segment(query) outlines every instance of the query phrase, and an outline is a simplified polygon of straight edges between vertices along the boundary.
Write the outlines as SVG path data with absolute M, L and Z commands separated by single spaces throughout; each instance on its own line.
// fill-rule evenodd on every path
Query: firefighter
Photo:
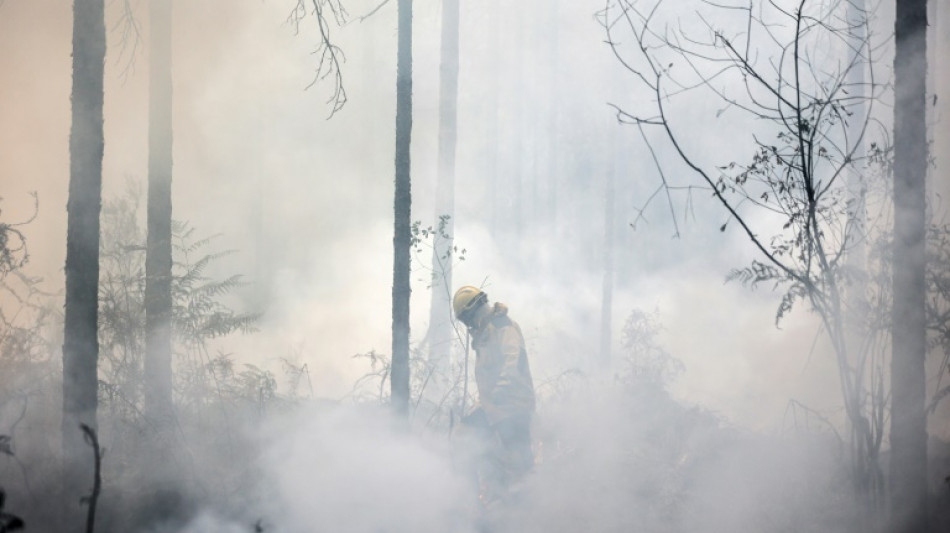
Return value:
M 496 483 L 508 489 L 533 467 L 533 454 L 531 448 L 530 425 L 535 406 L 534 390 L 521 328 L 508 315 L 508 307 L 501 303 L 488 304 L 487 294 L 473 286 L 463 286 L 454 294 L 453 305 L 454 316 L 467 326 L 476 352 L 475 375 L 479 401 L 477 406 L 465 420 L 466 424 L 486 430 L 487 437 L 495 442 L 490 460 L 495 464 Z

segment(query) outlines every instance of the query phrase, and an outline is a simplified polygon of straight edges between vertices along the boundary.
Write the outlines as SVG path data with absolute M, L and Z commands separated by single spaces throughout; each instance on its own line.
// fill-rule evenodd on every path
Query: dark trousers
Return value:
M 506 487 L 519 480 L 533 468 L 534 459 L 531 444 L 530 430 L 531 416 L 527 414 L 511 416 L 490 425 L 483 411 L 479 409 L 463 419 L 463 424 L 471 429 L 481 443 L 480 448 L 481 478 L 491 484 L 496 484 Z

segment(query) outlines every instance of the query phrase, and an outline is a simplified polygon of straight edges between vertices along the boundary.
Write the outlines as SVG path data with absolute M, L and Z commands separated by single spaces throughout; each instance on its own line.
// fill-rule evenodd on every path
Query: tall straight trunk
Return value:
M 933 26 L 937 44 L 935 48 L 935 64 L 932 68 L 933 72 L 935 94 L 931 98 L 931 103 L 935 117 L 934 140 L 934 154 L 942 154 L 936 162 L 938 170 L 933 171 L 934 176 L 944 176 L 933 180 L 934 195 L 939 194 L 942 199 L 950 197 L 950 179 L 945 178 L 950 170 L 948 161 L 950 150 L 950 127 L 948 123 L 950 119 L 950 100 L 947 96 L 950 89 L 950 70 L 946 65 L 950 48 L 950 3 L 946 2 L 935 2 L 937 6 L 937 15 Z M 938 100 L 937 94 L 942 95 Z
M 509 248 L 509 252 L 515 252 L 518 268 L 523 268 L 522 242 L 524 238 L 526 201 L 525 188 L 526 177 L 523 171 L 523 162 L 526 157 L 525 149 L 523 121 L 526 113 L 525 106 L 525 82 L 526 26 L 524 18 L 527 10 L 523 3 L 515 3 L 510 9 L 514 46 L 509 52 L 514 55 L 511 66 L 514 70 L 512 78 L 512 85 L 509 89 L 509 115 L 508 126 L 511 130 L 511 144 L 506 163 L 508 176 L 514 186 L 513 199 L 509 206 L 509 215 L 512 225 L 508 230 L 514 246 Z
M 411 287 L 410 283 L 411 213 L 410 147 L 412 119 L 412 0 L 398 0 L 398 30 L 396 116 L 394 226 L 394 258 L 392 300 L 392 350 L 391 373 L 391 399 L 394 412 L 401 417 L 408 417 L 409 391 L 409 318 Z
M 933 93 L 929 95 L 927 104 L 930 109 L 933 125 L 932 132 L 933 152 L 936 167 L 931 170 L 931 179 L 928 184 L 933 186 L 930 196 L 935 205 L 939 205 L 937 198 L 944 199 L 950 197 L 950 179 L 946 178 L 949 168 L 947 155 L 950 151 L 950 129 L 947 122 L 950 118 L 950 100 L 947 96 L 947 92 L 950 87 L 950 76 L 944 62 L 949 60 L 946 52 L 950 51 L 950 28 L 947 23 L 950 19 L 950 2 L 936 2 L 930 2 L 935 6 L 933 19 L 928 19 L 934 43 L 932 56 L 933 60 L 928 69 L 932 80 Z
M 617 128 L 612 128 L 606 131 L 614 133 L 608 141 L 608 154 L 609 160 L 605 176 L 604 199 L 605 204 L 604 221 L 603 273 L 600 342 L 600 368 L 608 369 L 611 361 L 612 331 L 612 304 L 614 284 L 614 248 L 615 176 L 616 168 L 615 163 L 617 138 Z
M 560 224 L 558 214 L 558 188 L 560 181 L 561 172 L 564 167 L 565 159 L 562 153 L 561 131 L 563 127 L 562 97 L 561 66 L 561 59 L 560 55 L 561 41 L 559 6 L 560 0 L 550 0 L 552 42 L 548 57 L 550 73 L 548 89 L 548 96 L 551 100 L 551 127 L 548 133 L 550 137 L 550 156 L 552 160 L 550 174 L 544 177 L 549 183 L 546 209 L 548 222 L 550 229 L 548 237 L 558 242 Z
M 926 40 L 927 49 L 926 53 L 928 69 L 925 87 L 925 110 L 927 129 L 926 133 L 928 146 L 934 146 L 937 115 L 935 103 L 930 100 L 937 95 L 936 86 L 938 75 L 938 63 L 936 59 L 936 54 L 939 33 L 937 12 L 938 2 L 927 2 L 927 19 L 930 30 L 927 35 Z M 928 164 L 926 181 L 927 185 L 927 220 L 929 220 L 935 203 L 940 201 L 934 182 L 935 173 L 933 167 Z
M 551 1 L 548 8 L 539 13 L 539 26 L 534 43 L 537 48 L 537 55 L 535 59 L 537 71 L 537 84 L 534 93 L 538 99 L 537 114 L 538 112 L 535 158 L 535 176 L 537 191 L 535 210 L 535 224 L 540 224 L 541 228 L 535 238 L 546 242 L 552 235 L 553 222 L 550 211 L 550 199 L 553 189 L 553 173 L 555 168 L 554 131 L 555 122 L 554 117 L 556 110 L 551 89 L 556 83 L 554 72 L 556 60 L 553 56 L 556 48 L 556 2 Z M 551 266 L 545 260 L 541 267 L 547 271 Z
M 171 293 L 172 263 L 171 230 L 172 207 L 171 198 L 172 166 L 172 97 L 171 74 L 171 0 L 150 0 L 149 4 L 150 28 L 149 143 L 145 307 L 146 317 L 146 351 L 144 363 L 144 399 L 145 414 L 155 426 L 162 430 L 172 415 L 172 371 L 171 338 L 172 303 Z
M 897 0 L 895 29 L 894 208 L 893 322 L 891 379 L 892 385 L 890 486 L 892 531 L 925 531 L 928 522 L 927 511 L 926 451 L 927 443 L 925 410 L 925 277 L 925 182 L 927 161 L 925 102 L 927 6 L 925 0 Z
M 500 71 L 502 61 L 491 62 L 492 68 L 484 73 L 487 80 L 486 86 L 487 94 L 483 115 L 488 122 L 486 129 L 486 145 L 485 170 L 488 181 L 488 189 L 485 196 L 488 203 L 488 226 L 491 235 L 497 236 L 499 231 L 502 226 L 499 189 L 503 181 L 499 177 L 499 171 L 502 166 L 499 162 L 502 154 L 499 131 L 500 114 L 501 108 L 499 95 L 502 85 Z M 502 35 L 500 29 L 502 14 L 495 4 L 496 9 L 492 9 L 485 13 L 488 22 L 486 30 L 487 40 L 486 48 L 490 57 L 500 57 L 501 46 L 500 41 Z
M 447 217 L 442 231 L 436 233 L 433 247 L 432 268 L 434 276 L 431 293 L 429 341 L 430 359 L 442 376 L 447 370 L 454 333 L 450 313 L 450 304 L 452 281 L 452 252 L 454 233 L 455 158 L 456 152 L 459 49 L 459 0 L 443 0 L 441 45 L 438 172 L 436 190 L 436 217 Z
M 103 128 L 103 79 L 106 42 L 103 0 L 74 0 L 73 49 L 72 122 L 70 136 L 70 167 L 65 274 L 65 314 L 63 356 L 63 397 L 62 446 L 64 465 L 64 489 L 67 502 L 78 502 L 78 498 L 87 493 L 93 482 L 93 457 L 80 429 L 80 423 L 96 429 L 98 340 L 97 336 L 99 259 L 102 162 L 104 145 Z M 69 514 L 80 511 L 71 505 L 66 509 Z
M 528 253 L 535 254 L 534 248 L 527 248 L 537 243 L 531 234 L 532 222 L 538 219 L 536 209 L 538 193 L 537 171 L 538 147 L 537 140 L 539 128 L 539 102 L 536 98 L 539 72 L 536 51 L 542 45 L 536 41 L 539 26 L 528 22 L 528 14 L 532 9 L 530 2 L 524 2 L 521 7 L 519 38 L 519 58 L 518 73 L 522 77 L 521 88 L 517 99 L 518 157 L 517 171 L 521 178 L 522 188 L 522 204 L 519 209 L 521 234 L 519 238 L 520 260 L 523 264 Z

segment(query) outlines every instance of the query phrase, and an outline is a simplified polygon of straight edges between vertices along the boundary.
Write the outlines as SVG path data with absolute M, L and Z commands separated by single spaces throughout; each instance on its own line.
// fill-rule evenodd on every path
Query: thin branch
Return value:
M 316 20 L 319 33 L 318 45 L 312 54 L 318 57 L 316 69 L 313 80 L 305 87 L 308 89 L 329 77 L 333 77 L 333 86 L 331 93 L 326 102 L 331 108 L 327 119 L 331 118 L 344 107 L 348 99 L 343 79 L 341 64 L 346 60 L 342 49 L 331 41 L 329 21 L 324 8 L 329 8 L 337 27 L 345 24 L 347 13 L 338 0 L 311 0 L 313 16 Z M 299 33 L 299 25 L 306 17 L 309 11 L 305 0 L 298 0 L 296 5 L 288 16 L 287 21 L 293 25 L 295 34 Z
M 358 22 L 362 23 L 365 20 L 372 16 L 376 13 L 383 7 L 388 4 L 390 0 L 383 0 L 382 2 L 366 14 L 358 18 Z
M 671 196 L 668 182 L 652 145 L 646 135 L 641 124 L 637 124 L 639 132 L 651 155 L 653 161 L 662 182 L 662 186 L 666 194 L 671 215 L 674 226 L 674 237 L 679 239 L 680 233 Z
M 141 31 L 141 25 L 138 20 L 133 5 L 133 0 L 122 0 L 122 10 L 117 22 L 112 26 L 112 31 L 119 34 L 119 52 L 116 56 L 116 64 L 121 64 L 120 79 L 124 82 L 134 73 L 136 60 L 142 40 Z
M 86 525 L 86 533 L 94 533 L 94 529 L 96 508 L 101 489 L 101 452 L 97 436 L 96 431 L 89 426 L 83 423 L 80 427 L 84 435 L 86 442 L 92 447 L 94 455 L 94 480 L 91 494 L 85 500 L 88 505 Z

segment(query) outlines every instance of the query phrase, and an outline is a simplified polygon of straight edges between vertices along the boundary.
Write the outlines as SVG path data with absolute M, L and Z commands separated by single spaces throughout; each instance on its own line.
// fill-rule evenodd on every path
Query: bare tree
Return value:
M 926 310 L 925 253 L 925 233 L 927 154 L 927 139 L 925 105 L 926 93 L 926 46 L 927 0 L 897 0 L 895 32 L 894 185 L 894 237 L 892 347 L 891 381 L 893 394 L 890 439 L 891 447 L 890 478 L 891 531 L 925 531 L 927 527 L 927 441 L 925 403 Z
M 39 209 L 38 198 L 35 192 L 31 194 L 34 200 L 34 209 L 32 215 L 26 220 L 19 222 L 0 222 L 0 280 L 6 277 L 6 275 L 19 270 L 28 262 L 29 256 L 25 236 L 19 228 L 35 220 Z
M 397 60 L 395 184 L 394 205 L 394 258 L 392 300 L 392 342 L 391 403 L 397 416 L 404 417 L 408 416 L 409 394 L 409 308 L 411 291 L 410 284 L 410 255 L 412 242 L 411 225 L 411 199 L 410 154 L 412 119 L 412 0 L 398 0 L 398 37 Z
M 73 47 L 72 123 L 70 137 L 70 168 L 65 275 L 65 312 L 63 356 L 63 402 L 62 441 L 65 473 L 64 488 L 70 502 L 76 500 L 93 474 L 85 452 L 85 443 L 80 424 L 96 429 L 98 347 L 97 340 L 99 256 L 99 217 L 101 206 L 101 186 L 103 146 L 103 79 L 106 38 L 103 0 L 76 0 L 74 4 Z M 78 511 L 70 506 L 66 510 L 71 513 Z
M 860 149 L 872 142 L 872 107 L 883 89 L 874 82 L 874 49 L 868 29 L 869 14 L 853 3 L 849 17 L 842 14 L 846 2 L 736 0 L 728 3 L 700 0 L 689 5 L 694 17 L 670 21 L 672 2 L 609 1 L 601 14 L 610 47 L 619 61 L 651 98 L 637 109 L 617 108 L 618 121 L 638 126 L 657 163 L 662 183 L 659 189 L 673 209 L 672 194 L 686 192 L 688 201 L 705 190 L 727 215 L 721 231 L 735 224 L 760 256 L 747 267 L 734 270 L 728 277 L 752 286 L 765 282 L 784 291 L 776 317 L 776 324 L 801 300 L 818 315 L 833 347 L 848 424 L 852 479 L 857 497 L 868 508 L 882 508 L 884 488 L 878 457 L 884 435 L 886 398 L 881 360 L 849 345 L 844 318 L 848 307 L 847 289 L 862 274 L 846 267 L 849 254 L 866 236 L 851 217 L 845 175 L 866 176 L 869 159 Z M 749 161 L 722 160 L 707 143 L 728 137 L 719 147 L 750 146 Z M 689 181 L 676 181 L 664 169 L 661 149 L 666 149 L 688 170 Z M 718 136 L 704 138 L 698 127 L 705 111 Z M 867 78 L 851 75 L 857 68 L 867 73 Z M 745 146 L 737 141 L 744 134 Z

